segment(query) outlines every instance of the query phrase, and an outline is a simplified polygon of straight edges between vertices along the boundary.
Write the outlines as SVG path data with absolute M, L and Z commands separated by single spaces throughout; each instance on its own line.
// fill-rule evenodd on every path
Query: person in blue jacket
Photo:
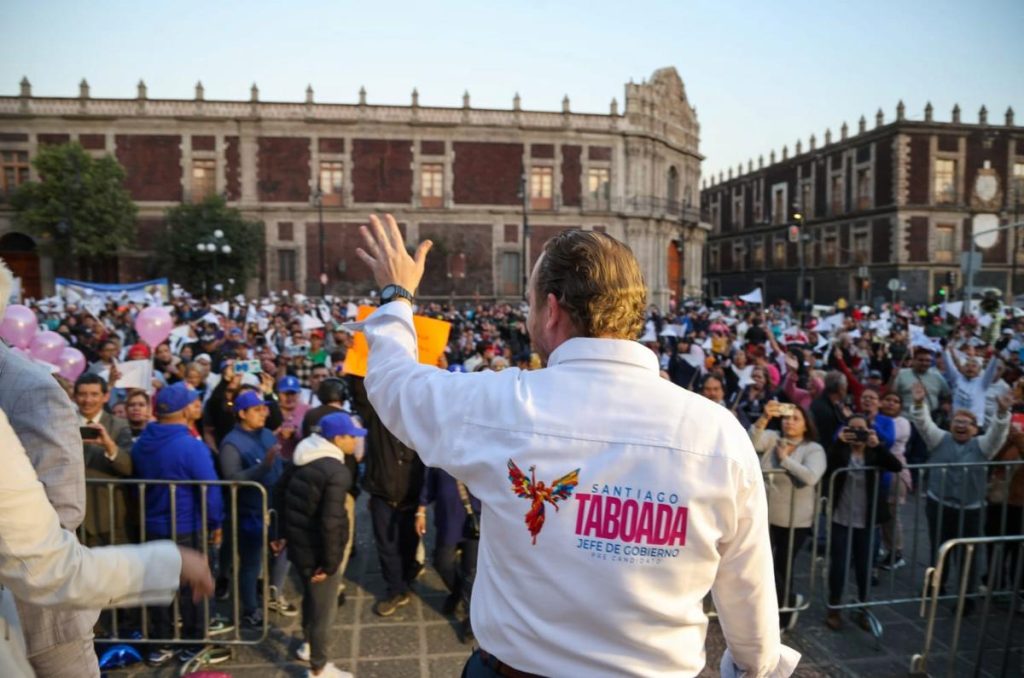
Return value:
M 219 479 L 214 469 L 211 452 L 203 442 L 192 436 L 187 424 L 185 409 L 198 398 L 198 393 L 182 382 L 160 389 L 155 398 L 156 423 L 147 425 L 131 452 L 135 476 L 140 480 L 215 481 Z M 145 537 L 147 541 L 172 538 L 180 545 L 202 551 L 203 538 L 208 535 L 213 543 L 219 543 L 223 512 L 222 494 L 218 486 L 209 486 L 206 491 L 206 526 L 203 522 L 202 494 L 200 486 L 183 485 L 175 487 L 173 507 L 170 487 L 165 484 L 145 485 Z M 191 592 L 183 587 L 179 602 L 182 621 L 182 638 L 201 638 L 203 634 L 202 608 L 194 604 Z M 151 609 L 151 635 L 155 638 L 173 638 L 172 608 Z M 167 647 L 160 647 L 150 653 L 148 661 L 155 665 L 164 663 L 174 656 L 174 651 Z M 183 649 L 183 653 L 194 654 L 201 646 L 191 646 Z

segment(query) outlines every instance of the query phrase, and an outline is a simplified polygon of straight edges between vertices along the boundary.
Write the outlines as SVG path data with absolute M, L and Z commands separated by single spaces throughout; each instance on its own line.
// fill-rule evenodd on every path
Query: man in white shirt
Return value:
M 429 240 L 410 258 L 395 220 L 388 214 L 385 225 L 373 216 L 359 255 L 371 268 L 381 289 L 382 307 L 363 324 L 371 348 L 365 387 L 385 426 L 431 465 L 441 467 L 464 482 L 483 503 L 481 544 L 471 621 L 480 646 L 467 663 L 465 675 L 695 676 L 703 669 L 707 623 L 702 600 L 711 591 L 728 645 L 721 667 L 723 676 L 790 676 L 800 655 L 781 645 L 768 529 L 765 491 L 757 458 L 745 433 L 731 413 L 660 378 L 656 356 L 634 340 L 643 327 L 646 290 L 636 261 L 629 249 L 603 232 L 567 231 L 548 241 L 529 282 L 529 333 L 534 349 L 548 362 L 545 370 L 455 374 L 418 364 L 410 297 L 422 278 Z

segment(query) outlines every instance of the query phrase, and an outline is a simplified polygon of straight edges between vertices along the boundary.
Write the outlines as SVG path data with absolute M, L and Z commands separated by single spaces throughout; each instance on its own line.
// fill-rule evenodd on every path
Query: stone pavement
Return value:
M 329 656 L 339 667 L 353 672 L 360 678 L 457 678 L 472 647 L 459 642 L 457 623 L 440 612 L 446 593 L 439 576 L 429 567 L 417 581 L 412 602 L 387 619 L 374 615 L 371 605 L 384 590 L 363 495 L 358 505 L 357 553 L 350 564 L 347 603 L 339 609 L 335 625 L 336 632 Z M 825 614 L 819 567 L 816 587 L 811 587 L 809 551 L 799 557 L 795 589 L 810 597 L 811 608 L 800 616 L 796 629 L 784 637 L 784 641 L 805 655 L 795 675 L 804 678 L 824 676 L 882 678 L 908 675 L 911 656 L 922 649 L 925 627 L 916 603 L 887 606 L 874 610 L 885 627 L 880 640 L 848 621 L 841 632 L 833 632 L 822 624 Z M 239 677 L 305 676 L 305 666 L 292 658 L 301 636 L 298 617 L 286 618 L 272 613 L 269 635 L 260 645 L 237 648 L 232 660 L 210 668 Z M 1013 632 L 1015 649 L 1010 668 L 1019 676 L 1024 638 L 1021 614 L 1008 626 L 1008 610 L 996 607 L 985 630 L 990 647 L 1002 647 L 1002 636 L 1009 627 Z M 921 568 L 907 568 L 885 575 L 871 598 L 900 597 L 920 590 Z M 969 644 L 962 644 L 954 675 L 969 675 L 974 664 L 973 643 L 981 634 L 980 613 L 968 618 L 962 633 Z M 708 664 L 701 677 L 718 677 L 718 663 L 725 645 L 718 623 L 712 622 L 707 639 Z M 181 665 L 176 663 L 156 669 L 138 665 L 126 670 L 111 672 L 110 676 L 177 676 Z M 948 604 L 940 606 L 936 649 L 947 652 L 953 617 Z M 996 656 L 989 651 L 984 658 L 989 665 Z M 924 548 L 920 548 L 919 565 L 924 566 Z M 944 669 L 946 665 L 933 662 L 929 668 Z M 289 599 L 298 603 L 297 594 Z

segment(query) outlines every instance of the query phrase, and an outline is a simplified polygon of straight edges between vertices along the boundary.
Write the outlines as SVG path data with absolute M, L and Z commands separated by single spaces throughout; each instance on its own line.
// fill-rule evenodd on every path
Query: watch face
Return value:
M 397 292 L 397 288 L 394 284 L 389 284 L 382 289 L 381 294 L 381 299 L 389 299 L 395 296 Z

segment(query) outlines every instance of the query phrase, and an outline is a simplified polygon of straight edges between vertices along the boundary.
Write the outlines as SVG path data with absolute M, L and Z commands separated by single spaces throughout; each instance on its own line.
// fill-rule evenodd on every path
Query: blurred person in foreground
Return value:
M 385 426 L 426 460 L 464 481 L 483 506 L 479 564 L 473 592 L 472 626 L 479 645 L 463 669 L 466 677 L 533 674 L 613 676 L 665 673 L 693 677 L 704 669 L 707 625 L 702 600 L 712 592 L 727 645 L 721 664 L 722 675 L 789 676 L 800 654 L 781 646 L 764 483 L 748 436 L 730 412 L 659 377 L 658 357 L 634 339 L 643 327 L 646 291 L 637 262 L 629 248 L 607 234 L 569 229 L 548 241 L 528 283 L 530 339 L 548 367 L 531 373 L 514 369 L 476 374 L 456 374 L 419 364 L 411 304 L 432 243 L 425 241 L 410 257 L 395 220 L 389 215 L 362 230 L 367 248 L 357 250 L 380 286 L 382 306 L 362 325 L 371 346 L 365 388 Z
M 0 642 L 0 674 L 6 678 L 22 678 L 36 675 L 26 658 L 25 642 L 14 602 L 61 610 L 171 603 L 180 583 L 190 588 L 196 600 L 212 594 L 213 582 L 207 564 L 201 554 L 163 540 L 142 545 L 116 546 L 90 549 L 79 544 L 73 533 L 61 528 L 57 514 L 51 505 L 21 443 L 11 427 L 4 411 L 0 409 L 0 461 L 5 471 L 0 476 L 0 615 L 5 623 L 6 632 Z M 90 664 L 77 664 L 67 669 L 77 675 L 99 675 L 98 663 L 94 655 Z M 39 672 L 42 677 L 54 674 Z

